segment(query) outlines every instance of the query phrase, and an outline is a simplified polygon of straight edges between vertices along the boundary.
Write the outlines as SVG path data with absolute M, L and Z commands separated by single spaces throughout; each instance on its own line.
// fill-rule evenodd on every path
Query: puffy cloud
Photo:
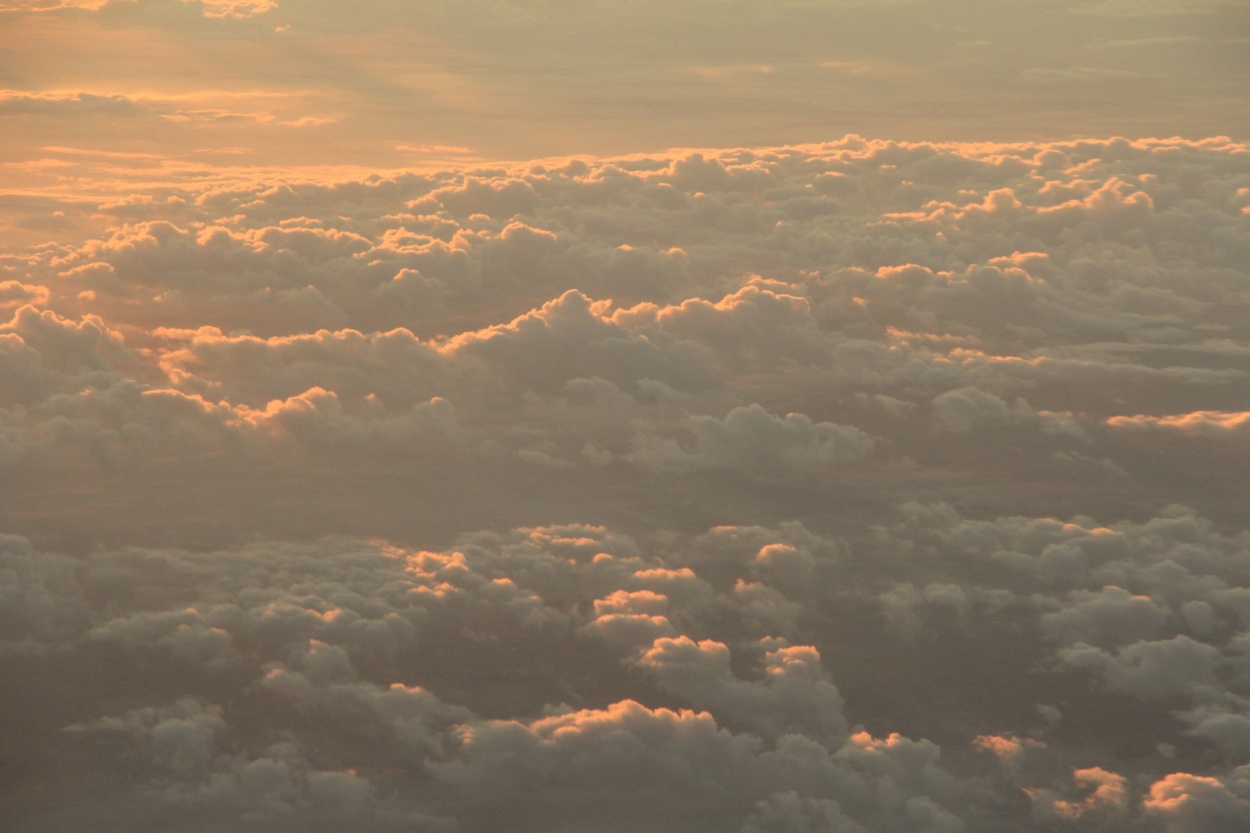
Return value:
M 1091 821 L 1105 824 L 1122 824 L 1128 809 L 1128 792 L 1124 776 L 1096 767 L 1075 770 L 1072 774 L 1072 781 L 1086 793 L 1080 800 L 1060 799 L 1048 791 L 1031 792 L 1036 814 L 1045 819 L 1057 819 L 1067 821 L 1079 821 L 1088 825 Z
M 723 721 L 748 726 L 763 737 L 774 739 L 789 733 L 802 734 L 834 747 L 845 738 L 846 724 L 842 712 L 842 698 L 822 671 L 819 653 L 809 646 L 765 645 L 764 678 L 757 682 L 734 679 L 730 667 L 730 653 L 724 644 L 710 640 L 695 643 L 687 637 L 659 639 L 639 657 L 638 664 L 655 675 L 661 687 L 685 698 L 697 707 L 709 709 Z
M 969 602 L 964 591 L 960 586 L 951 584 L 931 584 L 919 589 L 908 582 L 894 588 L 880 597 L 882 612 L 891 626 L 907 637 L 915 636 L 924 624 L 926 608 L 946 608 L 958 618 L 965 617 L 969 607 Z
M 755 556 L 752 565 L 752 572 L 771 586 L 775 587 L 792 597 L 801 597 L 810 591 L 816 572 L 816 559 L 812 554 L 787 543 L 772 543 L 761 547 Z
M 71 560 L 36 551 L 26 539 L 6 535 L 0 542 L 0 612 L 3 617 L 3 645 L 5 651 L 41 650 L 47 645 L 78 633 L 92 621 L 90 610 L 82 597 Z
M 50 295 L 50 291 L 47 287 L 27 285 L 14 280 L 0 282 L 0 308 L 8 308 L 30 304 L 36 306 L 46 303 Z
M 192 690 L 249 679 L 283 706 L 287 747 L 266 746 L 263 736 L 240 751 L 223 740 L 271 707 L 248 699 L 223 710 L 206 698 L 109 712 L 112 693 L 70 735 L 110 737 L 110 748 L 141 763 L 144 781 L 118 808 L 146 806 L 157 818 L 192 808 L 218 820 L 263 806 L 301 820 L 317 812 L 370 829 L 447 823 L 485 830 L 504 807 L 517 806 L 526 826 L 562 824 L 593 804 L 619 823 L 664 817 L 709 829 L 827 823 L 855 829 L 956 829 L 980 814 L 969 784 L 945 769 L 935 743 L 848 733 L 848 708 L 814 647 L 749 636 L 751 608 L 740 606 L 742 585 L 725 587 L 725 568 L 747 577 L 785 566 L 795 598 L 836 599 L 796 582 L 819 571 L 845 568 L 846 554 L 803 529 L 723 528 L 642 557 L 635 543 L 600 528 L 569 526 L 517 530 L 508 536 L 484 535 L 442 552 L 406 550 L 385 544 L 332 539 L 315 546 L 257 545 L 232 553 L 117 551 L 84 559 L 50 556 L 14 538 L 4 573 L 16 581 L 4 605 L 10 657 L 103 656 L 140 658 L 178 671 Z M 1149 605 L 1117 588 L 1055 595 L 1049 628 L 1062 642 L 1104 628 L 1113 652 L 1080 645 L 1058 652 L 1070 664 L 1095 668 L 1110 689 L 1140 696 L 1178 697 L 1218 687 L 1219 650 L 1193 641 L 1131 642 L 1157 623 L 1157 613 L 1134 625 Z M 1036 819 L 1117 820 L 1129 813 L 1128 785 L 1089 767 L 1077 771 L 1075 786 L 1033 786 Z M 527 709 L 629 683 L 629 668 L 642 670 L 655 687 L 635 689 L 641 697 L 676 698 L 706 715 L 616 699 L 609 708 L 571 710 L 549 704 L 547 717 L 481 718 L 476 710 Z M 933 583 L 913 592 L 926 605 L 955 606 L 969 634 L 982 627 L 985 600 L 970 603 L 955 586 Z M 1087 529 L 1016 520 L 994 525 L 1022 536 L 1014 547 L 1040 547 L 1052 536 L 1090 536 Z M 1032 739 L 986 736 L 981 743 L 1009 763 L 1048 749 Z M 466 676 L 499 674 L 529 707 L 500 692 L 482 699 L 459 688 Z M 371 761 L 435 772 L 438 791 L 399 789 L 405 778 L 366 765 Z M 1202 527 L 1183 517 L 1154 521 L 1151 546 L 1192 538 Z M 1216 708 L 1186 718 L 1197 737 L 1210 737 L 1223 713 Z M 604 644 L 561 636 L 579 621 L 608 638 Z M 249 779 L 274 765 L 284 774 L 267 793 Z M 791 623 L 827 640 L 814 608 Z M 1022 776 L 1045 771 L 1030 757 L 1008 767 Z M 977 524 L 947 515 L 968 543 Z M 636 617 L 652 624 L 625 636 L 621 621 Z M 656 802 L 635 812 L 638 788 L 650 790 Z M 889 645 L 889 631 L 867 632 L 879 651 Z M 1102 542 L 1114 556 L 1125 557 L 1124 543 Z M 114 599 L 108 611 L 92 607 L 101 596 Z M 587 662 L 598 668 L 594 683 L 585 677 Z M 858 586 L 843 572 L 843 591 Z M 635 657 L 619 666 L 622 648 Z M 477 709 L 457 704 L 466 694 Z
M 735 408 L 722 419 L 708 416 L 692 416 L 686 421 L 693 438 L 693 447 L 687 447 L 674 438 L 661 438 L 643 433 L 634 438 L 635 448 L 623 459 L 645 468 L 658 471 L 696 469 L 739 469 L 751 471 L 824 466 L 863 457 L 871 450 L 873 439 L 855 427 L 813 421 L 804 414 L 788 414 L 783 418 L 774 417 L 754 402 L 751 406 Z
M 860 833 L 864 828 L 844 815 L 836 801 L 825 799 L 804 799 L 791 791 L 772 795 L 765 801 L 760 802 L 742 827 L 742 833 L 802 833 L 819 830 L 831 833 Z
M 438 820 L 378 797 L 375 786 L 352 771 L 329 771 L 314 769 L 290 743 L 276 743 L 255 757 L 233 754 L 221 738 L 229 729 L 221 707 L 184 699 L 169 707 L 136 709 L 119 716 L 67 727 L 70 733 L 92 736 L 139 759 L 146 782 L 137 794 L 123 797 L 95 820 L 107 828 L 139 821 L 151 825 L 181 825 L 188 814 L 209 825 L 243 825 L 242 829 L 327 830 L 346 824 L 363 830 L 453 829 L 449 820 Z M 58 814 L 60 823 L 78 824 L 87 820 L 71 809 Z
M 1046 744 L 1034 738 L 994 735 L 981 735 L 973 739 L 973 745 L 990 752 L 995 755 L 1006 770 L 1016 775 L 1028 766 L 1031 758 L 1037 757 L 1040 752 L 1046 749 Z
M 937 425 L 941 430 L 965 434 L 971 433 L 981 428 L 998 424 L 1018 424 L 1036 427 L 1047 434 L 1083 437 L 1083 432 L 1070 415 L 1036 411 L 1020 398 L 1011 406 L 998 397 L 975 388 L 963 388 L 946 392 L 934 399 L 932 405 Z
M 1250 717 L 1247 713 L 1250 704 L 1242 697 L 1230 692 L 1224 692 L 1216 696 L 1206 692 L 1196 707 L 1180 714 L 1181 719 L 1192 726 L 1188 734 L 1204 739 L 1220 748 L 1231 761 L 1245 761 L 1250 754 Z
M 1109 586 L 1096 593 L 1085 591 L 1074 591 L 1069 595 L 1070 605 L 1059 611 L 1041 616 L 1040 624 L 1050 638 L 1069 643 L 1079 642 L 1103 646 L 1128 644 L 1156 636 L 1167 618 L 1167 612 L 1147 596 L 1134 596 L 1121 588 Z
M 0 253 L 0 475 L 0 660 L 6 680 L 1 770 L 17 774 L 10 805 L 19 830 L 80 827 L 89 817 L 102 829 L 588 829 L 791 830 L 1212 829 L 1244 822 L 1250 563 L 1244 508 L 1247 277 L 1246 148 L 1229 140 L 1112 140 L 972 145 L 847 140 L 819 145 L 562 160 L 339 180 L 225 177 L 84 205 L 61 202 L 55 242 L 13 243 Z
M 1250 816 L 1250 803 L 1246 797 L 1246 776 L 1243 768 L 1238 768 L 1227 781 L 1217 778 L 1180 772 L 1169 775 L 1153 784 L 1144 805 L 1147 812 L 1161 820 L 1169 831 L 1184 833 L 1191 831 L 1232 831 L 1244 826 Z
M 1095 669 L 1102 673 L 1109 688 L 1148 697 L 1171 698 L 1201 686 L 1212 686 L 1216 680 L 1216 667 L 1219 661 L 1219 650 L 1213 646 L 1202 644 L 1182 635 L 1166 641 L 1138 641 L 1112 655 L 1088 645 L 1077 644 L 1063 653 L 1064 662 L 1074 667 Z
M 366 398 L 364 416 L 347 412 L 337 394 L 314 387 L 295 397 L 269 403 L 263 412 L 244 411 L 243 419 L 248 425 L 273 426 L 315 447 L 395 449 L 422 443 L 437 444 L 455 440 L 457 429 L 453 407 L 446 400 L 436 397 L 426 402 L 417 404 L 406 414 L 390 416 L 380 412 L 381 408 L 371 408 L 372 400 Z

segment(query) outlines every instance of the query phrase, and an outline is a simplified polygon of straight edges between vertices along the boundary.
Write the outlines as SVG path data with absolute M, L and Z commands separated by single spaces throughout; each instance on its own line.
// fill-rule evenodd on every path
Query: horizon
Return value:
M 1223 833 L 1250 828 L 1250 10 L 1227 0 L 687 0 L 484 0 L 336 3 L 331 0 L 0 0 L 0 699 L 0 827 L 13 833 L 493 833 L 874 833 L 1028 831 Z

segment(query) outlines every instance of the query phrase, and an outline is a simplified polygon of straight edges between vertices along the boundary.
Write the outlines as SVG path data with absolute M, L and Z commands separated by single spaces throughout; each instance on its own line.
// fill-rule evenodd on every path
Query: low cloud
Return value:
M 821 145 L 577 159 L 364 178 L 221 180 L 64 209 L 64 235 L 0 249 L 0 654 L 9 720 L 0 753 L 13 829 L 496 830 L 672 827 L 695 831 L 1048 829 L 1233 830 L 1245 814 L 1250 547 L 1245 516 L 1247 368 L 1246 148 L 1226 139 L 1093 140 L 1002 145 L 910 144 L 850 138 Z

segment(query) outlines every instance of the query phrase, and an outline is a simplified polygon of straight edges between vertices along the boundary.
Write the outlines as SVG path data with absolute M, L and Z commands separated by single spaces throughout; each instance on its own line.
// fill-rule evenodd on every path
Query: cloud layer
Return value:
M 0 666 L 5 680 L 0 812 L 15 830 L 739 830 L 743 831 L 1216 830 L 1250 823 L 1249 546 L 1244 473 L 1250 462 L 1250 149 L 1226 139 L 987 144 L 900 143 L 849 138 L 831 144 L 565 160 L 342 180 L 228 178 L 101 200 L 53 200 L 54 240 L 0 250 Z M 19 107 L 118 106 L 69 96 L 4 100 Z M 276 13 L 257 3 L 212 7 L 239 25 Z M 1098 14 L 1150 11 L 1115 3 Z

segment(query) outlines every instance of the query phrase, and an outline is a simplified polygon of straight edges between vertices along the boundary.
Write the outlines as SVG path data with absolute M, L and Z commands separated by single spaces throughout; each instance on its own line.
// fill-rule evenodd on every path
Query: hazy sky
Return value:
M 7 833 L 1000 833 L 1236 833 L 1250 824 L 1250 3 L 1173 0 L 930 2 L 297 2 L 0 3 L 0 828 Z
M 490 160 L 821 141 L 851 133 L 902 140 L 1033 140 L 1112 135 L 1246 138 L 1249 127 L 1245 79 L 1250 73 L 1250 4 L 1236 0 L 927 0 L 763 2 L 759 0 L 602 0 L 491 0 L 216 2 L 4 2 L 0 4 L 0 118 L 5 119 L 0 159 L 25 166 L 5 172 L 14 182 L 41 182 L 85 161 L 68 150 L 158 155 L 177 171 L 222 164 L 400 166 L 474 158 Z

